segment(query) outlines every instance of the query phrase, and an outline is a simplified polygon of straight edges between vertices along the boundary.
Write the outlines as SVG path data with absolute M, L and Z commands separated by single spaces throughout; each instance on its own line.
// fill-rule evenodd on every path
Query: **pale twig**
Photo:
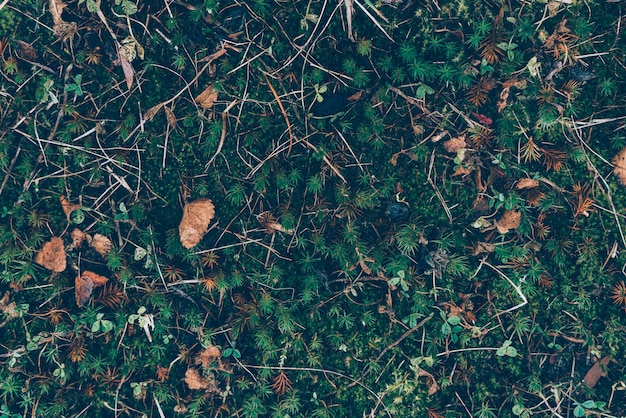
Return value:
M 289 135 L 289 147 L 287 151 L 288 156 L 291 152 L 291 148 L 292 150 L 294 136 L 293 135 L 291 125 L 289 119 L 287 115 L 284 107 L 280 98 L 272 84 L 270 82 L 268 77 L 265 71 L 263 74 L 270 89 L 275 98 L 280 109 L 286 122 Z
M 355 4 L 360 8 L 384 34 L 387 38 L 393 42 L 395 42 L 395 41 L 384 29 L 372 14 L 357 0 L 353 0 Z
M 429 183 L 433 188 L 444 209 L 445 212 L 450 222 L 453 223 L 453 218 L 450 209 L 449 209 L 445 200 L 443 196 L 434 182 L 431 177 L 432 172 L 433 170 L 434 164 L 435 150 L 432 151 L 430 164 L 427 179 Z
M 517 305 L 514 306 L 504 311 L 498 313 L 494 316 L 498 317 L 503 314 L 511 312 L 516 310 L 522 307 L 528 303 L 527 299 L 523 293 L 520 287 L 517 285 L 507 276 L 500 270 L 496 267 L 491 264 L 484 259 L 482 259 L 480 264 L 484 264 L 489 267 L 497 273 L 503 278 L 514 288 L 518 295 L 523 301 Z
M 222 130 L 220 140 L 216 151 L 209 161 L 205 164 L 205 172 L 209 167 L 217 157 L 220 153 L 225 141 L 226 131 L 226 122 L 228 113 L 230 109 L 235 106 L 238 100 L 233 100 L 226 108 L 221 114 L 222 122 Z

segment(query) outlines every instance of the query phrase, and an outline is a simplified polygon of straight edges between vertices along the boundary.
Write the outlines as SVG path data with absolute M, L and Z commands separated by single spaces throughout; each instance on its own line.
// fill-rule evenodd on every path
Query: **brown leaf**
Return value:
M 17 306 L 15 302 L 9 303 L 9 293 L 8 290 L 0 300 L 0 311 L 5 314 L 6 314 L 8 318 L 16 318 L 20 315 L 16 309 Z M 2 326 L 0 323 L 0 327 Z
M 199 199 L 186 205 L 183 209 L 183 217 L 179 226 L 179 232 L 181 244 L 188 249 L 192 248 L 197 245 L 208 230 L 208 226 L 210 222 L 215 216 L 214 207 L 210 199 Z
M 35 261 L 38 264 L 49 270 L 56 272 L 63 272 L 66 268 L 66 257 L 63 240 L 58 237 L 53 237 L 50 241 L 46 242 L 36 256 Z
M 436 393 L 439 389 L 439 386 L 435 378 L 432 374 L 425 370 L 418 367 L 417 370 L 417 375 L 420 377 L 427 377 L 426 382 L 428 386 L 428 395 L 432 395 Z
M 478 242 L 475 247 L 472 253 L 472 255 L 476 256 L 483 253 L 491 253 L 495 251 L 495 245 L 490 243 L 484 242 Z
M 196 103 L 197 103 L 202 107 L 207 110 L 211 108 L 216 100 L 218 96 L 218 91 L 212 86 L 214 85 L 209 85 L 202 93 L 195 98 Z
M 220 349 L 216 346 L 210 344 L 207 348 L 199 353 L 195 360 L 195 364 L 201 364 L 203 368 L 209 368 L 212 362 L 219 359 L 221 355 Z
M 515 229 L 520 225 L 521 217 L 521 213 L 517 211 L 513 210 L 507 210 L 499 220 L 494 223 L 498 231 L 502 234 L 506 233 L 513 229 Z
M 465 135 L 460 136 L 452 138 L 444 142 L 443 145 L 446 151 L 451 153 L 455 153 L 460 149 L 466 148 L 469 146 L 468 145 L 465 140 Z
M 207 380 L 200 375 L 197 369 L 193 368 L 190 368 L 186 371 L 184 380 L 185 382 L 191 390 L 205 389 L 209 388 L 210 384 Z
M 87 237 L 87 234 L 77 228 L 75 228 L 71 233 L 72 242 L 71 247 L 71 249 L 79 248 Z
M 54 25 L 57 25 L 64 22 L 61 16 L 64 8 L 68 5 L 60 0 L 49 0 L 49 10 L 53 20 Z
M 523 189 L 527 189 L 534 188 L 539 186 L 539 181 L 534 179 L 528 178 L 524 178 L 519 180 L 515 188 L 519 190 Z
M 131 89 L 133 83 L 134 75 L 134 69 L 132 65 L 126 58 L 122 53 L 118 53 L 119 61 L 124 73 L 126 83 L 129 90 Z
M 626 186 L 626 146 L 614 157 L 613 161 L 614 167 L 613 171 L 617 178 L 619 183 Z
M 164 107 L 164 103 L 162 102 L 148 109 L 144 115 L 145 120 L 148 121 L 152 121 L 155 115 Z
M 64 196 L 60 196 L 59 200 L 61 204 L 63 210 L 66 216 L 68 221 L 70 221 L 71 214 L 72 212 L 81 208 L 81 205 L 77 204 L 71 204 L 68 199 Z
M 109 238 L 103 235 L 96 233 L 91 239 L 87 238 L 92 249 L 99 253 L 104 258 L 111 250 L 113 246 Z
M 177 121 L 176 117 L 171 108 L 170 108 L 166 106 L 164 108 L 165 111 L 168 124 L 172 129 L 176 128 L 177 122 Z
M 167 367 L 157 366 L 156 374 L 159 381 L 163 382 L 169 378 L 169 370 Z
M 89 271 L 84 271 L 81 275 L 76 277 L 75 282 L 75 294 L 76 300 L 78 307 L 82 307 L 84 303 L 88 301 L 94 289 L 105 284 L 108 280 L 108 278 L 99 275 L 93 272 Z
M 612 360 L 610 356 L 604 356 L 601 360 L 594 363 L 594 364 L 588 371 L 583 379 L 583 381 L 588 387 L 593 388 L 598 381 L 600 377 L 607 375 L 606 371 L 609 363 Z

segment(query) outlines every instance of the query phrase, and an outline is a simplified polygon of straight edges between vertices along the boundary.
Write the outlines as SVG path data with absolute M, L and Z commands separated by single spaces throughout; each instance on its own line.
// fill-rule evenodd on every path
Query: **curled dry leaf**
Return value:
M 452 138 L 444 142 L 443 145 L 447 152 L 454 153 L 456 153 L 459 149 L 463 149 L 468 147 L 468 146 L 465 140 L 465 135 L 460 136 Z
M 202 107 L 207 110 L 211 108 L 216 100 L 218 96 L 218 91 L 212 86 L 214 85 L 209 85 L 202 93 L 195 98 L 196 103 L 197 103 Z
M 184 379 L 190 390 L 208 389 L 210 385 L 209 381 L 202 377 L 199 373 L 197 369 L 193 368 L 190 368 L 186 371 Z
M 64 22 L 61 16 L 63 11 L 67 5 L 63 2 L 59 0 L 49 0 L 49 10 L 53 20 L 54 26 Z
M 64 196 L 60 196 L 59 200 L 61 204 L 63 211 L 65 214 L 68 221 L 70 221 L 71 214 L 72 212 L 81 208 L 81 205 L 77 204 L 71 204 L 68 199 Z
M 521 213 L 517 211 L 513 210 L 507 210 L 499 220 L 494 223 L 498 231 L 502 234 L 504 234 L 510 231 L 519 227 L 521 219 Z
M 199 199 L 186 205 L 183 209 L 183 217 L 179 226 L 179 232 L 181 244 L 188 249 L 192 248 L 197 245 L 208 230 L 208 225 L 215 215 L 214 206 L 210 199 Z
M 600 377 L 608 375 L 606 374 L 608 364 L 611 360 L 611 356 L 605 356 L 600 360 L 594 363 L 594 364 L 588 371 L 583 379 L 583 381 L 588 387 L 593 388 L 598 381 Z
M 78 307 L 82 307 L 82 305 L 88 301 L 94 289 L 105 284 L 108 280 L 108 278 L 99 275 L 93 272 L 89 271 L 84 271 L 81 275 L 76 277 L 75 282 L 75 292 L 76 300 Z
M 614 168 L 613 170 L 615 175 L 620 183 L 621 184 L 626 186 L 626 146 L 615 156 L 613 160 Z
M 519 180 L 515 188 L 519 190 L 523 189 L 527 189 L 534 188 L 539 186 L 539 181 L 534 179 L 528 178 L 524 178 Z
M 105 257 L 111 250 L 113 246 L 109 238 L 103 235 L 96 233 L 91 239 L 87 234 L 87 239 L 91 248 L 98 252 L 101 256 Z
M 58 237 L 53 237 L 50 241 L 46 242 L 37 254 L 35 260 L 36 263 L 51 271 L 58 272 L 63 272 L 66 268 L 66 257 L 63 240 Z

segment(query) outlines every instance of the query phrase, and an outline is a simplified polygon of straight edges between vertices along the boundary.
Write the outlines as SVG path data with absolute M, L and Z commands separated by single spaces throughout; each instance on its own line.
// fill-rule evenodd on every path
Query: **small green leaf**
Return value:
M 596 404 L 595 401 L 591 400 L 587 400 L 581 404 L 581 406 L 588 409 L 592 409 L 595 408 Z
M 581 405 L 577 405 L 574 410 L 572 414 L 576 417 L 583 417 L 585 414 L 585 410 Z
M 452 325 L 456 325 L 460 324 L 461 320 L 462 319 L 458 316 L 454 315 L 447 318 L 447 322 Z
M 70 216 L 71 222 L 78 225 L 85 221 L 85 214 L 83 210 L 81 209 L 77 209 L 72 212 Z

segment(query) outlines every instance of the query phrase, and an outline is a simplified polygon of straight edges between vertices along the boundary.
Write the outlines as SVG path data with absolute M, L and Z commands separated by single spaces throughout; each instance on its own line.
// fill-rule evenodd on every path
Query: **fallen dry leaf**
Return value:
M 175 129 L 177 124 L 177 119 L 172 109 L 166 106 L 164 108 L 166 115 L 167 121 L 170 128 Z
M 183 209 L 183 217 L 179 226 L 179 232 L 181 244 L 188 249 L 192 248 L 197 245 L 208 230 L 208 225 L 215 215 L 214 206 L 210 199 L 199 199 L 186 205 Z
M 91 239 L 87 234 L 87 239 L 91 248 L 98 252 L 101 256 L 105 257 L 111 250 L 113 246 L 109 238 L 103 235 L 96 233 Z
M 20 315 L 16 309 L 17 306 L 15 302 L 9 303 L 9 293 L 8 290 L 0 300 L 0 311 L 7 315 L 8 319 L 16 318 Z
M 134 69 L 132 65 L 122 53 L 118 53 L 119 61 L 124 73 L 126 84 L 129 91 L 132 86 L 134 78 Z
M 521 213 L 517 211 L 513 210 L 507 210 L 499 220 L 494 223 L 497 229 L 501 234 L 505 234 L 511 230 L 515 229 L 520 225 L 521 217 Z
M 220 349 L 216 346 L 210 344 L 207 348 L 199 353 L 195 360 L 195 364 L 201 364 L 203 368 L 209 368 L 212 362 L 219 359 L 221 355 Z
M 167 367 L 157 366 L 157 368 L 156 372 L 158 380 L 162 382 L 168 379 L 169 377 L 169 370 Z
M 418 367 L 417 370 L 417 375 L 420 377 L 426 377 L 426 383 L 428 387 L 428 395 L 432 395 L 436 393 L 439 389 L 439 386 L 434 376 L 430 373 L 425 370 Z
M 465 135 L 461 135 L 463 136 L 452 138 L 442 143 L 447 152 L 454 153 L 455 153 L 460 149 L 467 148 L 468 146 L 465 140 Z
M 594 363 L 594 364 L 588 371 L 583 379 L 583 381 L 588 387 L 593 388 L 598 381 L 600 377 L 608 375 L 606 374 L 608 364 L 611 360 L 611 356 L 605 356 L 600 360 Z
M 534 188 L 539 186 L 539 181 L 534 179 L 528 178 L 524 178 L 519 180 L 515 188 L 519 190 L 523 189 L 527 189 Z
M 65 214 L 68 221 L 70 221 L 71 214 L 72 212 L 81 208 L 81 205 L 77 204 L 71 204 L 68 199 L 64 196 L 60 196 L 59 200 L 61 204 L 63 210 Z
M 105 284 L 108 280 L 108 278 L 99 275 L 93 272 L 89 271 L 84 271 L 81 275 L 76 277 L 75 282 L 75 292 L 76 300 L 78 307 L 82 307 L 82 305 L 88 301 L 94 289 Z
M 212 86 L 214 85 L 209 85 L 202 93 L 195 98 L 196 103 L 197 103 L 202 107 L 207 110 L 211 108 L 216 100 L 218 96 L 218 91 Z
M 613 171 L 617 178 L 620 183 L 621 184 L 626 186 L 626 146 L 614 157 L 613 161 L 614 167 Z
M 63 240 L 58 237 L 53 237 L 50 241 L 46 242 L 37 254 L 35 260 L 36 263 L 51 271 L 58 272 L 63 272 L 66 268 L 66 257 Z
M 49 0 L 49 10 L 53 20 L 54 26 L 64 22 L 61 16 L 64 9 L 67 5 L 63 2 L 59 0 Z
M 199 373 L 197 369 L 193 368 L 190 368 L 186 371 L 184 381 L 188 385 L 189 389 L 195 390 L 202 389 L 208 389 L 210 385 L 209 381 L 203 378 Z
M 83 241 L 87 238 L 87 234 L 77 228 L 75 228 L 71 233 L 72 243 L 70 249 L 73 249 L 78 248 L 82 245 Z

